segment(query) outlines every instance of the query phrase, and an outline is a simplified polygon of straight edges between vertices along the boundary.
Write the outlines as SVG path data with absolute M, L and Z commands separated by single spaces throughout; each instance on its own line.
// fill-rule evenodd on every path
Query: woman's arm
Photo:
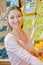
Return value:
M 28 44 L 27 42 L 26 49 L 32 54 L 34 54 L 35 50 L 34 49 L 34 44 L 33 46 L 32 41 L 28 32 L 28 30 L 25 30 L 26 35 L 28 39 Z
M 30 54 L 30 53 L 20 46 L 16 40 L 12 38 L 7 38 L 5 41 L 5 46 L 8 52 L 9 51 L 10 51 L 15 54 L 20 58 L 26 62 L 27 63 L 33 65 L 43 65 L 43 63 L 39 60 Z

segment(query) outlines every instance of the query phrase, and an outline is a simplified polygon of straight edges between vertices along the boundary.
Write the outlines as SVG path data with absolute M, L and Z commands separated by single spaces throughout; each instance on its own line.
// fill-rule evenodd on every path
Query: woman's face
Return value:
M 21 27 L 23 23 L 23 17 L 21 13 L 21 12 L 15 9 L 13 10 L 11 10 L 8 15 L 8 22 L 12 28 L 21 28 Z

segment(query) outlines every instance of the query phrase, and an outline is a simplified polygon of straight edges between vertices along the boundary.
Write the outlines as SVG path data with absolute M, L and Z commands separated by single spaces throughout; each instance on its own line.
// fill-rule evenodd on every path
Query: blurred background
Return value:
M 6 50 L 4 46 L 4 39 L 6 35 L 7 34 L 9 29 L 7 21 L 7 16 L 6 18 L 7 14 L 6 14 L 9 7 L 13 5 L 15 6 L 15 5 L 20 7 L 22 11 L 24 18 L 23 27 L 27 29 L 33 42 L 32 43 L 34 44 L 35 52 L 42 50 L 42 55 L 40 52 L 41 56 L 40 54 L 38 58 L 41 59 L 39 60 L 43 62 L 43 0 L 0 0 L 0 65 L 10 65 L 8 57 Z

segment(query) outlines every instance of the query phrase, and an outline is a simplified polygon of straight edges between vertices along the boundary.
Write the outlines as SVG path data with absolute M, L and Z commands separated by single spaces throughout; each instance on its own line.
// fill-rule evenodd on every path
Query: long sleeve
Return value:
M 15 54 L 20 58 L 26 62 L 27 63 L 33 65 L 43 65 L 43 63 L 39 60 L 33 56 L 31 56 L 31 54 L 23 48 L 20 46 L 19 45 L 16 40 L 16 39 L 11 38 L 7 38 L 6 40 L 5 38 L 5 46 L 7 51 L 10 51 Z

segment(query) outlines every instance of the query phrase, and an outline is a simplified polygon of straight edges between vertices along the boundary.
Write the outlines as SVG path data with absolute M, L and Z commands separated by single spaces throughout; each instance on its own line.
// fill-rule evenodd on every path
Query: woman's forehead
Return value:
M 11 15 L 13 15 L 16 14 L 14 15 L 18 14 L 22 14 L 19 10 L 15 9 L 13 10 L 12 10 L 8 13 Z

